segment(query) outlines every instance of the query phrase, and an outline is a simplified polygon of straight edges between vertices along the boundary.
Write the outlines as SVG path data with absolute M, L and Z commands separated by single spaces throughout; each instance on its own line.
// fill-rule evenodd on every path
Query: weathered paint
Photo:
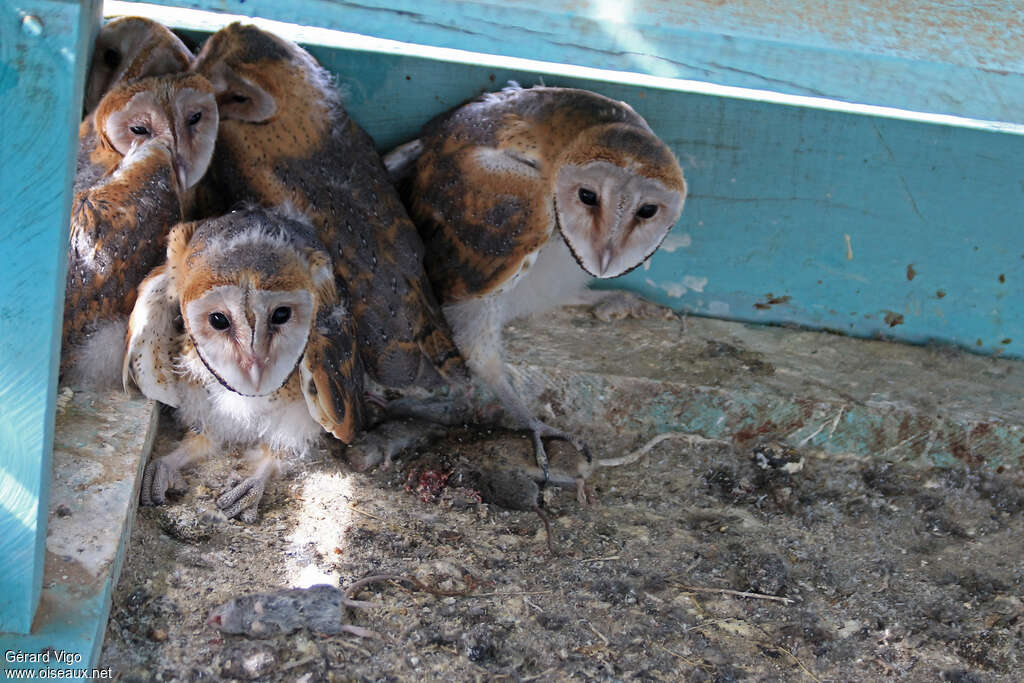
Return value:
M 620 435 L 643 437 L 666 431 L 685 431 L 731 442 L 738 457 L 750 457 L 750 450 L 761 441 L 782 441 L 802 451 L 932 465 L 998 468 L 1024 466 L 1024 378 L 1019 361 L 987 358 L 956 351 L 853 339 L 828 334 L 694 318 L 686 322 L 653 320 L 600 323 L 578 308 L 513 323 L 506 333 L 507 348 L 518 387 L 540 413 L 555 416 L 580 436 L 609 429 Z M 622 339 L 629 339 L 629 352 L 622 352 Z
M 27 654 L 51 651 L 50 661 L 31 664 L 8 662 L 0 656 L 0 670 L 49 668 L 67 670 L 91 669 L 98 659 L 111 603 L 111 596 L 123 561 L 138 497 L 139 476 L 155 437 L 158 413 L 153 402 L 117 391 L 100 393 L 81 392 L 62 397 L 56 423 L 50 503 L 43 510 L 49 516 L 43 589 L 31 631 L 28 635 L 0 634 L 0 653 L 20 651 Z M 58 663 L 55 653 L 67 653 L 75 656 Z
M 786 2 L 751 0 L 733 3 L 710 0 L 683 3 L 660 0 L 472 0 L 457 2 L 418 0 L 313 0 L 255 4 L 248 0 L 171 0 L 161 4 L 246 15 L 257 14 L 265 18 L 421 44 L 780 92 L 1000 121 L 1024 122 L 1024 11 L 1017 2 L 909 0 L 894 3 L 881 0 Z
M 0 142 L 0 249 L 5 263 L 0 272 L 0 566 L 0 631 L 27 632 L 39 597 L 43 568 L 54 398 L 66 260 L 69 209 L 85 61 L 98 20 L 98 4 L 41 0 L 28 3 L 17 3 L 0 1 L 0 109 L 5 113 Z
M 511 80 L 588 88 L 630 102 L 677 153 L 691 187 L 683 217 L 649 265 L 607 285 L 631 288 L 682 311 L 755 322 L 794 324 L 868 337 L 881 336 L 910 342 L 945 341 L 985 353 L 1024 356 L 1024 236 L 1017 217 L 1024 214 L 1024 136 L 669 90 L 652 91 L 614 83 L 356 51 L 311 47 L 315 55 L 336 74 L 347 92 L 350 110 L 384 148 L 406 141 L 430 116 Z M 885 320 L 890 311 L 904 318 L 895 326 Z M 913 264 L 915 277 L 907 279 L 907 264 Z

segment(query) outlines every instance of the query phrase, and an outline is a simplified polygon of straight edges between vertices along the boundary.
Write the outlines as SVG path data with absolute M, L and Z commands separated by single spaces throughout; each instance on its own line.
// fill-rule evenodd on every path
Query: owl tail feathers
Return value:
M 76 388 L 96 391 L 120 388 L 122 384 L 122 368 L 125 351 L 125 341 L 128 324 L 127 317 L 120 317 L 98 323 L 84 337 L 83 341 L 63 351 L 62 365 L 65 369 L 62 379 L 64 383 Z
M 420 349 L 424 356 L 428 359 L 435 370 L 446 380 L 450 382 L 463 382 L 468 381 L 469 373 L 464 360 L 454 343 L 446 324 L 442 327 L 434 329 L 420 341 Z

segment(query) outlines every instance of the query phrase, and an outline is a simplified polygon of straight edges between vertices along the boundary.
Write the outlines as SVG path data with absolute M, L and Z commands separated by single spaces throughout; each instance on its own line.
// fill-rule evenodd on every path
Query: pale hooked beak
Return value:
M 175 155 L 174 162 L 174 169 L 176 173 L 179 185 L 179 189 L 183 192 L 188 189 L 187 178 L 187 168 L 185 162 L 179 155 Z
M 612 251 L 612 246 L 608 244 L 600 254 L 599 264 L 601 275 L 604 275 L 607 271 L 613 256 Z
M 265 360 L 255 356 L 248 356 L 243 363 L 243 368 L 254 389 L 258 391 L 266 367 Z

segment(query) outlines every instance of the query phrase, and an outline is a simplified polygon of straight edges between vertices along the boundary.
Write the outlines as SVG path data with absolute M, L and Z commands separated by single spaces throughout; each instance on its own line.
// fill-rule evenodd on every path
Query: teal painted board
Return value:
M 481 92 L 496 89 L 510 80 L 588 88 L 630 102 L 677 153 L 691 186 L 682 219 L 647 266 L 603 285 L 630 288 L 682 311 L 721 318 L 828 329 L 857 336 L 954 343 L 979 352 L 1024 357 L 1024 237 L 1017 218 L 1024 214 L 1024 135 L 872 116 L 679 90 L 643 88 L 615 82 L 569 78 L 556 72 L 516 71 L 415 57 L 310 45 L 311 53 L 338 76 L 351 112 L 385 150 L 412 138 L 427 119 Z
M 648 266 L 607 284 L 637 290 L 679 310 L 730 319 L 831 329 L 859 336 L 882 336 L 912 342 L 935 340 L 960 344 L 977 351 L 1024 356 L 1024 237 L 1019 217 L 1024 215 L 1024 136 L 667 90 L 643 89 L 628 85 L 390 55 L 310 46 L 316 58 L 338 75 L 352 113 L 385 150 L 412 137 L 428 118 L 482 91 L 495 89 L 509 80 L 588 88 L 630 102 L 675 151 L 686 172 L 691 193 L 680 221 Z
M 159 412 L 153 403 L 143 398 L 131 397 L 119 390 L 99 393 L 63 390 L 56 422 L 44 585 L 31 635 L 0 634 L 0 653 L 23 653 L 23 658 L 0 658 L 0 670 L 17 672 L 33 670 L 54 679 L 53 671 L 78 680 L 88 679 L 98 659 L 111 603 L 111 597 L 123 562 L 137 504 L 141 473 L 155 438 Z M 102 677 L 111 678 L 109 670 Z
M 0 108 L 5 114 L 0 132 L 0 250 L 5 262 L 0 274 L 0 568 L 0 631 L 27 632 L 39 598 L 43 567 L 54 412 L 70 201 L 85 59 L 98 18 L 95 4 L 38 0 L 18 4 L 0 1 Z
M 1024 123 L 1024 7 L 1020 2 L 911 0 L 893 3 L 882 0 L 812 0 L 808 2 L 756 0 L 730 3 L 712 0 L 678 3 L 650 0 L 623 1 L 537 0 L 476 0 L 457 2 L 438 0 L 306 0 L 302 2 L 262 2 L 250 0 L 171 0 L 162 4 L 265 18 L 364 34 L 398 41 L 779 92 L 996 121 Z

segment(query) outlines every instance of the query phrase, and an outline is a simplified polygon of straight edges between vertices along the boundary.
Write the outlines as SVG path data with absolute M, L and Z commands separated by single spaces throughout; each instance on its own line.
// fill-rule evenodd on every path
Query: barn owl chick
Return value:
M 176 35 L 158 22 L 142 17 L 120 17 L 110 21 L 100 28 L 94 47 L 93 57 L 86 80 L 83 109 L 86 114 L 92 113 L 106 92 L 119 83 L 137 80 L 142 78 L 183 72 L 187 70 L 193 57 L 192 53 Z
M 181 220 L 187 193 L 204 174 L 211 158 L 218 124 L 218 113 L 211 85 L 196 73 L 145 78 L 116 86 L 102 99 L 94 114 L 83 124 L 71 219 L 63 333 L 65 351 L 62 366 L 76 383 L 102 384 L 120 375 L 121 356 L 113 350 L 124 344 L 109 345 L 108 323 L 122 327 L 134 304 L 138 285 L 162 260 L 169 228 Z
M 556 305 L 574 302 L 590 277 L 613 278 L 630 271 L 653 254 L 681 214 L 686 192 L 683 174 L 671 151 L 629 105 L 588 91 L 549 87 L 511 88 L 481 97 L 427 123 L 418 140 L 403 149 L 411 164 L 406 203 L 426 245 L 426 268 L 468 367 L 494 389 L 511 417 L 532 432 L 538 462 L 543 466 L 546 459 L 542 438 L 566 439 L 581 448 L 583 444 L 533 416 L 510 382 L 503 358 L 502 327 L 510 319 Z
M 254 208 L 235 211 L 218 218 L 177 225 L 168 238 L 167 263 L 156 268 L 144 281 L 129 323 L 128 348 L 123 367 L 124 386 L 136 385 L 146 396 L 176 408 L 177 417 L 193 430 L 177 449 L 146 466 L 141 495 L 142 504 L 162 504 L 169 490 L 183 488 L 181 469 L 203 457 L 240 446 L 255 463 L 253 474 L 218 498 L 217 505 L 229 516 L 252 522 L 268 481 L 292 458 L 303 456 L 325 431 L 347 444 L 362 424 L 362 366 L 356 350 L 354 325 L 346 303 L 335 287 L 332 263 L 304 216 L 281 210 Z
M 390 180 L 371 139 L 347 114 L 329 75 L 302 47 L 262 30 L 235 23 L 209 37 L 192 68 L 212 81 L 220 108 L 221 127 L 209 181 L 228 202 L 245 201 L 271 206 L 287 202 L 308 216 L 333 260 L 338 287 L 348 294 L 358 331 L 358 346 L 370 379 L 395 390 L 416 385 L 443 385 L 442 378 L 465 371 L 423 268 L 423 245 Z

